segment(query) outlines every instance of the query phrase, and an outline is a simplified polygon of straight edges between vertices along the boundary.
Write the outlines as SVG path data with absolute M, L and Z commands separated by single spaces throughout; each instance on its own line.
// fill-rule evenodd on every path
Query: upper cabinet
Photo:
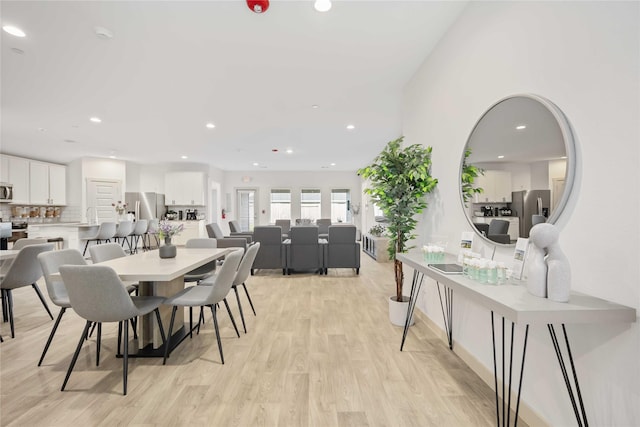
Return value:
M 29 203 L 29 160 L 27 159 L 9 156 L 8 158 L 9 174 L 9 178 L 8 182 L 13 185 L 13 196 L 12 203 Z
M 12 203 L 17 204 L 60 205 L 66 204 L 66 166 L 53 164 L 6 155 L 1 155 L 0 181 L 12 184 L 13 188 L 13 196 Z
M 201 172 L 171 172 L 165 174 L 165 204 L 172 206 L 205 206 L 205 175 Z
M 29 191 L 30 197 L 30 203 L 37 204 L 62 205 L 66 204 L 66 167 L 64 166 L 35 161 L 31 161 L 29 173 L 30 181 Z
M 475 203 L 510 203 L 512 200 L 511 194 L 512 190 L 511 177 L 511 172 L 498 170 L 485 170 L 484 174 L 477 177 L 474 184 L 474 187 L 483 189 L 483 192 L 475 195 Z

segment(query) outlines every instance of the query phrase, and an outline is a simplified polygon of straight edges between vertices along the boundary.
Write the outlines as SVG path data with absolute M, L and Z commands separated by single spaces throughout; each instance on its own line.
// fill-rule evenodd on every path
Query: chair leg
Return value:
M 137 320 L 136 318 L 132 318 L 131 321 L 131 327 L 134 335 L 134 339 L 138 339 L 137 330 Z
M 166 365 L 166 360 L 169 354 L 171 335 L 173 328 L 176 313 L 177 309 L 177 306 L 173 306 L 172 314 L 169 329 L 166 340 L 165 345 L 165 352 L 164 354 L 163 365 Z
M 128 334 L 129 320 L 124 320 L 124 343 L 123 366 L 123 395 L 127 395 L 127 384 L 128 362 Z
M 216 336 L 220 355 L 222 364 L 224 364 L 224 359 L 221 340 L 220 337 L 218 324 L 217 317 L 217 310 L 212 304 L 210 307 L 211 309 Z
M 97 342 L 96 361 L 96 366 L 99 366 L 100 351 L 101 345 L 101 340 L 102 324 L 103 323 L 99 322 L 98 323 L 97 330 L 98 328 L 97 337 Z
M 238 306 L 242 321 L 243 327 L 245 334 L 247 333 L 245 321 L 241 304 L 238 291 L 237 288 L 237 286 L 233 286 L 233 290 L 234 290 Z
M 225 297 L 223 300 L 223 301 L 226 307 L 227 311 L 229 315 L 235 330 L 238 338 L 240 338 L 239 330 L 238 329 L 231 311 L 227 301 Z
M 85 255 L 90 241 L 88 240 L 87 239 L 84 250 L 83 251 L 83 258 Z
M 14 325 L 13 309 L 13 305 L 12 294 L 11 289 L 6 289 L 5 292 L 5 296 L 8 312 L 8 317 L 10 325 L 11 335 L 12 338 L 15 338 Z
M 52 330 L 47 341 L 37 366 L 41 366 L 41 365 L 50 345 L 63 315 L 65 314 L 66 308 L 62 307 L 57 317 Z
M 44 307 L 52 320 L 53 320 L 53 316 L 38 286 L 36 283 L 33 283 L 32 286 L 36 292 Z
M 242 285 L 251 307 L 255 317 L 256 313 L 256 310 L 255 312 L 254 306 L 252 302 L 251 298 L 249 294 L 245 283 L 242 283 Z
M 5 294 L 6 290 L 2 289 L 0 293 L 0 297 L 2 300 L 2 311 L 3 321 L 6 322 L 8 321 L 8 312 L 7 299 Z
M 121 351 L 122 331 L 122 321 L 121 321 L 119 322 L 118 323 L 118 327 L 117 346 L 117 355 L 121 355 Z
M 205 322 L 204 315 L 204 311 L 202 305 L 200 308 L 199 320 L 198 321 L 197 332 L 195 332 L 199 335 L 201 323 L 202 324 L 206 323 Z
M 166 338 L 162 322 L 159 310 L 157 307 L 154 311 L 155 311 L 157 321 L 163 343 L 166 343 Z
M 190 339 L 192 339 L 193 323 L 193 308 L 191 305 L 189 308 L 189 318 L 190 322 L 189 329 L 189 335 Z
M 75 352 L 73 356 L 61 389 L 63 392 L 65 388 L 71 374 L 73 368 L 76 362 L 83 343 L 86 336 L 91 325 L 92 321 L 87 321 L 84 328 L 83 332 L 79 341 Z
M 93 323 L 93 324 L 89 333 L 88 337 L 91 337 L 96 327 L 96 323 Z

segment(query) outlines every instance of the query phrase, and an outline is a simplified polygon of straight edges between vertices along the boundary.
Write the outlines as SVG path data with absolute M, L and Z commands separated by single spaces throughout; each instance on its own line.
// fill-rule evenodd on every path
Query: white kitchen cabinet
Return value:
M 203 172 L 170 172 L 165 175 L 165 203 L 170 206 L 205 206 L 205 177 Z
M 512 201 L 511 194 L 511 172 L 507 171 L 493 170 L 486 170 L 483 175 L 478 176 L 474 185 L 474 187 L 483 189 L 483 193 L 475 194 L 475 203 L 509 203 Z
M 56 205 L 62 205 L 66 204 L 66 168 L 65 166 L 35 161 L 30 161 L 30 168 L 29 172 L 30 184 L 29 199 L 31 204 Z
M 183 224 L 184 228 L 182 232 L 178 235 L 172 237 L 172 244 L 177 245 L 185 245 L 188 240 L 194 238 L 208 237 L 205 230 L 205 220 L 199 220 L 197 221 L 171 221 L 171 225 L 178 225 Z
M 29 203 L 29 160 L 23 158 L 8 156 L 9 175 L 8 182 L 13 185 L 13 203 Z
M 8 157 L 4 155 L 0 155 L 0 182 L 3 183 L 9 183 L 9 159 Z

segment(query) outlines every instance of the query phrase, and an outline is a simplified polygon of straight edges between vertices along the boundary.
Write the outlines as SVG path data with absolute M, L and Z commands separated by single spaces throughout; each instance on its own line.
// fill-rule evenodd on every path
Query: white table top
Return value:
M 107 265 L 113 268 L 118 274 L 122 281 L 154 281 L 167 282 L 177 278 L 198 267 L 207 263 L 223 257 L 234 250 L 233 248 L 206 249 L 177 247 L 177 254 L 175 258 L 171 258 L 163 259 L 159 257 L 159 250 L 154 250 L 140 253 L 99 263 L 99 265 Z
M 0 250 L 0 260 L 6 260 L 15 258 L 20 251 L 18 250 Z
M 516 323 L 529 324 L 576 323 L 636 322 L 636 309 L 572 291 L 569 303 L 560 303 L 544 298 L 534 296 L 527 291 L 525 282 L 518 285 L 511 284 L 493 285 L 480 283 L 458 274 L 445 274 L 428 266 L 421 252 L 413 252 L 404 254 L 397 254 L 396 258 L 408 266 L 449 287 L 456 293 L 462 295 L 479 304 Z M 455 262 L 455 258 L 449 257 L 446 262 Z

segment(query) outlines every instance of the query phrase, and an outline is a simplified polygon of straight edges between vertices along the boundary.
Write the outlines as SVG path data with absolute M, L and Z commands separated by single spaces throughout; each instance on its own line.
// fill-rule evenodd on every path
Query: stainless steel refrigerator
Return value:
M 165 197 L 166 195 L 152 192 L 127 192 L 125 195 L 125 202 L 127 205 L 127 211 L 134 214 L 136 220 L 141 219 L 160 219 L 166 214 Z
M 519 218 L 519 237 L 529 238 L 529 232 L 532 226 L 532 215 L 541 215 L 548 217 L 550 210 L 550 190 L 524 190 L 522 191 L 512 192 L 512 202 L 510 206 L 514 215 Z

